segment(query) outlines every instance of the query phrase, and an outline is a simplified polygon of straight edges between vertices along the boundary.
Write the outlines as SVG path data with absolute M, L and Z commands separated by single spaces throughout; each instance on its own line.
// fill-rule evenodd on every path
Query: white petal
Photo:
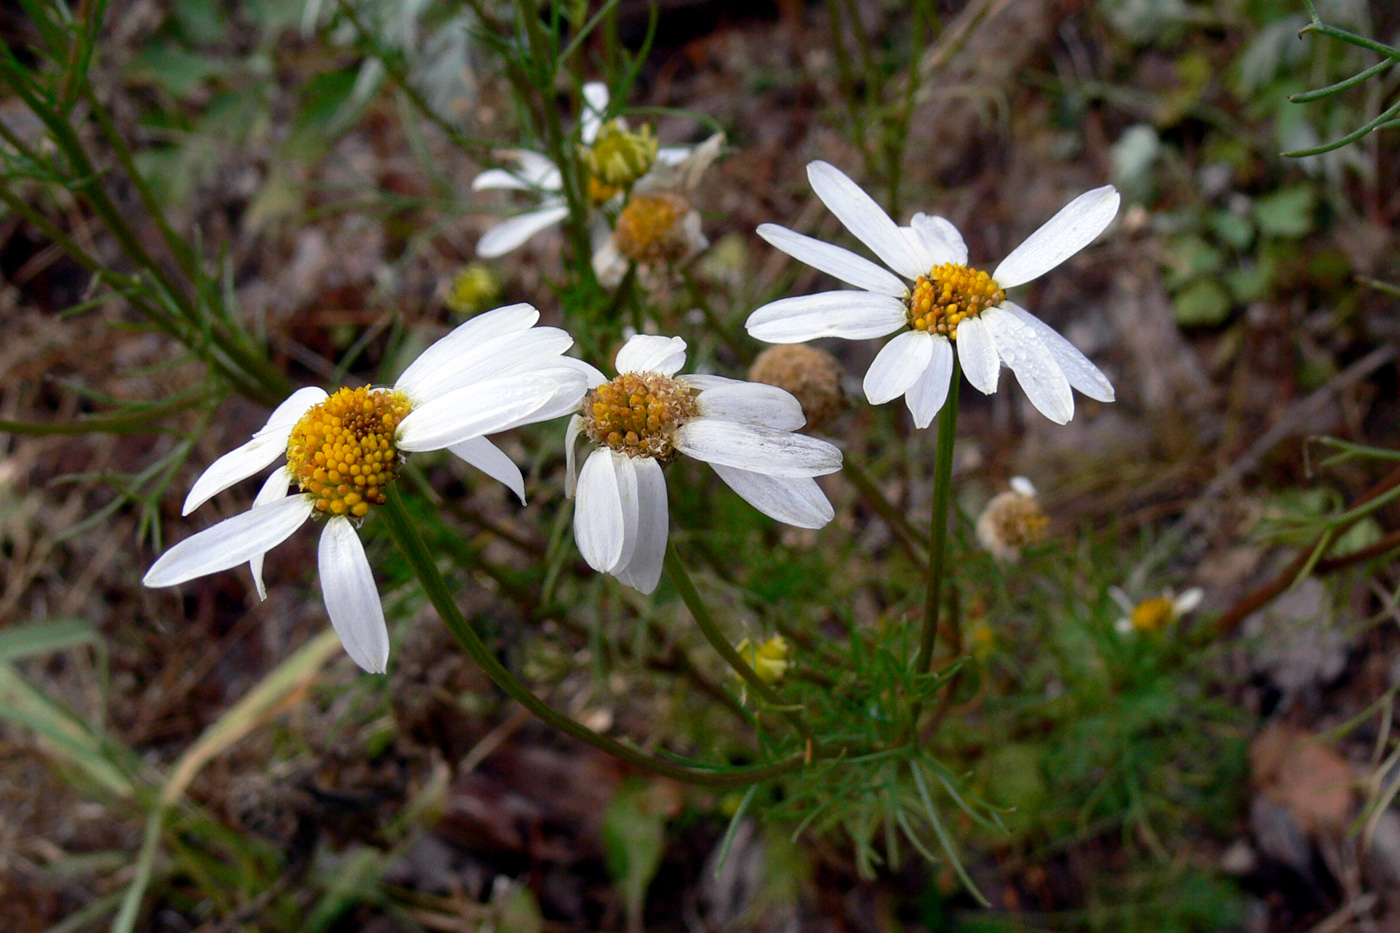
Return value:
M 923 374 L 932 356 L 935 337 L 923 331 L 910 330 L 897 335 L 882 348 L 870 365 L 863 380 L 863 388 L 868 401 L 872 404 L 883 404 L 904 394 Z
M 1204 593 L 1201 588 L 1195 587 L 1182 592 L 1173 602 L 1173 610 L 1175 615 L 1179 616 L 1193 610 L 1202 602 Z
M 912 245 L 898 226 L 861 187 L 834 166 L 822 161 L 814 161 L 807 166 L 809 179 L 814 191 L 844 226 L 893 270 L 911 280 L 928 271 L 921 252 Z
M 284 466 L 270 474 L 252 503 L 253 509 L 288 496 L 292 479 L 288 467 Z M 250 559 L 250 569 L 260 601 L 266 599 L 266 590 L 263 578 L 264 553 L 259 553 Z
M 584 106 L 582 112 L 580 133 L 582 141 L 586 146 L 593 144 L 602 125 L 610 100 L 610 96 L 607 86 L 600 82 L 588 82 L 583 87 Z
M 496 258 L 516 249 L 542 230 L 560 222 L 568 215 L 568 206 L 550 201 L 546 206 L 508 219 L 488 230 L 478 241 L 477 254 L 483 258 Z
M 682 453 L 705 462 L 722 464 L 774 476 L 805 477 L 827 474 L 841 469 L 842 456 L 840 450 L 830 443 L 811 437 L 767 428 L 701 418 L 683 425 L 676 433 L 676 446 Z
M 917 213 L 911 218 L 910 228 L 923 246 L 930 266 L 945 263 L 952 263 L 966 265 L 968 258 L 968 249 L 958 229 L 949 220 L 940 216 Z
M 768 384 L 740 382 L 734 385 L 726 385 L 704 390 L 695 399 L 700 416 L 719 420 L 762 425 L 777 430 L 796 431 L 807 423 L 799 401 L 785 390 Z
M 254 437 L 246 443 L 216 459 L 200 476 L 192 486 L 183 506 L 182 514 L 187 515 L 200 505 L 220 492 L 267 467 L 286 453 L 291 430 L 288 425 L 285 435 L 271 432 Z
M 996 392 L 1000 365 L 992 335 L 981 318 L 967 318 L 958 325 L 956 341 L 958 356 L 969 382 L 985 395 Z
M 530 370 L 529 376 L 550 380 L 557 386 L 549 400 L 540 408 L 519 421 L 512 423 L 511 428 L 551 420 L 578 410 L 588 390 L 589 373 L 583 368 L 593 369 L 578 361 L 561 358 L 561 360 L 581 364 L 577 366 L 556 366 Z
M 1023 308 L 1006 300 L 1000 307 L 1020 320 L 1032 329 L 1055 358 L 1072 387 L 1089 397 L 1102 402 L 1113 402 L 1115 397 L 1114 389 L 1104 374 L 1071 343 L 1047 324 Z
M 682 338 L 637 334 L 630 338 L 617 353 L 615 360 L 615 369 L 619 374 L 633 372 L 652 372 L 667 376 L 673 376 L 685 363 L 686 343 Z
M 612 451 L 598 448 L 590 454 L 579 474 L 574 515 L 574 536 L 580 552 L 588 564 L 597 571 L 606 573 L 614 569 L 626 543 L 626 525 Z
M 558 166 L 545 155 L 531 150 L 514 149 L 504 152 L 507 157 L 515 159 L 520 169 L 514 174 L 532 188 L 556 191 L 562 189 L 562 178 Z
M 471 318 L 426 348 L 404 371 L 395 382 L 395 389 L 404 393 L 413 399 L 421 399 L 430 394 L 429 390 L 444 379 L 444 372 L 453 370 L 462 356 L 480 345 L 497 338 L 525 331 L 539 320 L 539 311 L 527 303 L 518 303 L 489 311 Z
M 745 326 L 752 337 L 770 343 L 798 343 L 825 337 L 838 337 L 846 339 L 867 339 L 886 335 L 908 324 L 907 308 L 900 299 L 885 295 L 859 291 L 836 291 L 782 299 L 762 306 L 750 315 Z
M 698 391 L 702 391 L 723 386 L 730 386 L 747 384 L 742 380 L 706 373 L 696 373 L 677 376 L 676 380 L 685 384 Z
M 516 494 L 523 506 L 526 501 L 523 476 L 518 466 L 503 452 L 485 437 L 477 437 L 448 446 L 448 450 L 469 464 L 506 485 Z
M 625 454 L 609 451 L 612 457 L 622 511 L 624 530 L 623 547 L 611 571 L 615 575 L 629 564 L 635 551 L 639 526 L 638 480 L 636 465 L 638 461 Z
M 312 386 L 299 389 L 294 392 L 272 412 L 264 426 L 255 433 L 255 437 L 267 434 L 276 434 L 284 439 L 289 439 L 291 430 L 306 412 L 311 408 L 327 399 L 328 395 L 322 388 Z
M 172 546 L 153 565 L 143 579 L 144 585 L 152 587 L 170 586 L 236 566 L 264 553 L 282 542 L 309 518 L 315 506 L 309 496 L 297 495 L 284 497 L 224 520 Z
M 661 465 L 653 458 L 634 458 L 631 463 L 635 470 L 638 514 L 634 547 L 630 559 L 614 572 L 619 580 L 645 594 L 653 592 L 658 584 L 663 565 L 669 526 L 669 518 L 666 486 Z
M 712 463 L 712 467 L 722 480 L 744 499 L 768 517 L 797 527 L 814 529 L 822 527 L 834 518 L 834 510 L 814 479 L 803 477 L 789 477 L 781 478 Z
M 770 223 L 757 227 L 758 234 L 770 244 L 790 256 L 848 284 L 867 291 L 899 298 L 908 294 L 908 288 L 905 282 L 886 269 L 848 250 Z
M 470 347 L 458 343 L 459 352 L 439 366 L 415 379 L 411 391 L 403 389 L 415 406 L 424 404 L 440 396 L 487 380 L 516 375 L 534 375 L 537 369 L 555 365 L 572 343 L 572 337 L 561 329 L 549 327 L 533 327 L 521 332 L 502 335 Z M 581 372 L 577 380 L 582 384 L 583 378 Z
M 906 392 L 905 401 L 918 429 L 927 428 L 946 402 L 952 379 L 954 356 L 952 342 L 943 336 L 933 336 L 932 355 L 926 368 L 914 385 Z
M 655 161 L 665 165 L 676 166 L 686 161 L 693 154 L 695 147 L 687 146 L 677 147 L 659 147 Z
M 1108 588 L 1109 595 L 1122 610 L 1130 615 L 1135 611 L 1136 605 L 1127 595 L 1123 590 L 1115 585 Z
M 187 515 L 215 495 L 265 468 L 285 454 L 292 429 L 308 410 L 327 398 L 327 394 L 318 387 L 306 387 L 296 391 L 275 409 L 263 427 L 257 431 L 249 441 L 216 459 L 200 476 L 192 486 L 182 507 L 182 514 Z
M 576 470 L 576 450 L 577 440 L 583 429 L 584 419 L 579 415 L 575 415 L 570 419 L 566 431 L 565 447 L 566 457 L 566 498 L 572 499 L 575 495 L 577 475 Z
M 1086 192 L 1067 205 L 1031 235 L 998 265 L 991 277 L 1003 288 L 1010 288 L 1030 281 L 1057 266 L 1092 242 L 1108 225 L 1117 213 L 1120 201 L 1119 193 L 1111 184 Z
M 1023 476 L 1014 476 L 1009 481 L 1009 485 L 1012 491 L 1029 498 L 1034 498 L 1037 494 L 1034 486 L 1029 479 Z
M 532 190 L 536 187 L 515 173 L 502 169 L 497 168 L 484 171 L 480 173 L 473 179 L 471 187 L 473 191 L 486 190 Z
M 438 450 L 471 438 L 498 432 L 518 423 L 550 402 L 558 388 L 556 381 L 534 377 L 512 375 L 484 381 L 440 396 L 412 409 L 399 425 L 396 441 L 399 450 L 407 452 Z
M 1074 405 L 1071 387 L 1063 372 L 1050 352 L 1031 329 L 1014 316 L 997 308 L 990 308 L 980 317 L 992 334 L 997 353 L 1012 371 L 1021 387 L 1037 410 L 1056 423 L 1065 424 L 1073 417 Z
M 389 639 L 381 602 L 363 546 L 353 525 L 344 516 L 335 516 L 327 521 L 318 546 L 318 563 L 324 602 L 332 624 L 347 652 L 357 665 L 371 673 L 384 673 L 389 653 Z

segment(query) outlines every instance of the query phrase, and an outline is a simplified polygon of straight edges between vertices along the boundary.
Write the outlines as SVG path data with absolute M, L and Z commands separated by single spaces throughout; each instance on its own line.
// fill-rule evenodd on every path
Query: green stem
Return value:
M 780 710 L 805 740 L 809 749 L 815 746 L 815 739 L 804 720 L 784 704 L 782 700 L 730 643 L 703 602 L 672 541 L 668 540 L 664 563 L 665 570 L 704 636 L 732 669 L 740 676 L 759 699 L 769 706 Z
M 956 434 L 958 396 L 961 377 L 960 364 L 955 358 L 948 396 L 940 413 L 934 474 L 934 487 L 929 530 L 930 550 L 924 619 L 918 651 L 914 663 L 915 674 L 927 674 L 931 668 L 933 652 L 939 620 L 944 572 L 954 443 Z
M 635 766 L 656 774 L 692 784 L 720 787 L 744 786 L 784 774 L 802 766 L 805 760 L 800 755 L 763 767 L 720 770 L 678 763 L 647 754 L 599 733 L 557 712 L 536 696 L 498 660 L 462 615 L 424 542 L 406 509 L 398 491 L 391 487 L 386 506 L 379 510 L 387 525 L 391 536 L 417 577 L 424 591 L 446 625 L 466 651 L 499 688 L 540 719 L 570 736 Z

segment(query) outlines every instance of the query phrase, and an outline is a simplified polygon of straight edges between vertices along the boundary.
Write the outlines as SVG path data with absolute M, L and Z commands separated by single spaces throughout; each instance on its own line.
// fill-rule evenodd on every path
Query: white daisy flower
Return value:
M 602 177 L 588 177 L 590 203 L 597 208 L 612 201 L 656 163 L 667 164 L 682 161 L 690 152 L 689 147 L 657 147 L 649 133 L 629 134 L 624 120 L 604 121 L 610 100 L 606 85 L 592 81 L 583 86 L 584 106 L 579 128 L 585 164 L 596 164 Z M 508 219 L 488 230 L 478 242 L 477 253 L 483 258 L 495 258 L 516 249 L 538 233 L 562 221 L 568 214 L 560 168 L 543 153 L 520 149 L 507 150 L 502 154 L 516 165 L 514 169 L 492 169 L 477 175 L 472 184 L 473 191 L 500 189 L 534 192 L 541 198 L 536 208 Z M 600 239 L 608 234 L 605 226 L 597 232 Z
M 249 511 L 223 521 L 172 546 L 155 563 L 142 580 L 148 587 L 170 586 L 249 562 L 260 597 L 266 598 L 262 578 L 263 555 L 311 518 L 324 523 L 319 549 L 319 568 L 327 613 L 349 655 L 367 672 L 384 672 L 390 647 L 382 608 L 356 527 L 375 505 L 382 504 L 406 453 L 445 449 L 510 487 L 524 501 L 521 470 L 484 435 L 561 416 L 576 409 L 590 382 L 602 377 L 590 366 L 563 356 L 573 339 L 561 329 L 535 326 L 540 313 L 527 303 L 490 311 L 466 322 L 426 349 L 389 388 L 343 388 L 331 395 L 316 387 L 300 388 L 281 404 L 250 441 L 216 460 L 196 481 L 182 507 L 185 515 L 215 495 L 285 457 L 287 462 L 266 481 Z
M 774 247 L 862 291 L 837 291 L 777 300 L 754 311 L 745 325 L 753 337 L 771 343 L 797 343 L 824 337 L 867 339 L 902 331 L 881 349 L 864 377 L 864 390 L 871 404 L 882 404 L 902 394 L 918 428 L 928 427 L 946 400 L 954 364 L 954 346 L 969 383 L 985 394 L 996 392 L 1000 363 L 1005 361 L 1036 408 L 1055 423 L 1068 423 L 1074 411 L 1071 387 L 1098 401 L 1113 401 L 1114 389 L 1098 368 L 1057 332 L 1005 296 L 1004 290 L 1034 280 L 1087 246 L 1114 218 L 1121 198 L 1113 185 L 1095 189 L 1076 198 L 1009 254 L 990 274 L 967 266 L 968 250 L 958 230 L 945 218 L 917 213 L 907 227 L 900 227 L 849 177 L 825 161 L 809 163 L 808 177 L 816 194 L 841 222 L 883 262 L 888 269 L 847 250 L 771 223 L 760 226 L 757 232 Z
M 668 502 L 662 466 L 681 454 L 710 463 L 722 480 L 765 515 L 802 528 L 822 528 L 835 514 L 813 477 L 840 470 L 842 453 L 829 442 L 794 433 L 806 422 L 795 397 L 777 387 L 708 375 L 675 376 L 685 361 L 686 343 L 679 337 L 635 335 L 616 354 L 617 377 L 608 382 L 598 377 L 567 430 L 567 495 L 576 496 L 573 534 L 588 565 L 648 594 L 654 590 L 660 578 L 668 533 Z M 576 475 L 575 445 L 581 433 L 596 445 Z
M 1183 615 L 1198 607 L 1203 598 L 1203 590 L 1193 587 L 1176 596 L 1170 588 L 1158 596 L 1134 603 L 1121 588 L 1114 586 L 1109 588 L 1110 596 L 1126 614 L 1118 619 L 1115 625 L 1116 631 L 1122 635 L 1131 635 L 1135 633 L 1150 634 L 1160 632 Z

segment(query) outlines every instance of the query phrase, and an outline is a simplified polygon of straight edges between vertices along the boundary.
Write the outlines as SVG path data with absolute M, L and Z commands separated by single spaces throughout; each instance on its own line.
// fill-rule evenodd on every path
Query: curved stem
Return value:
M 391 487 L 386 506 L 378 511 L 384 518 L 390 533 L 442 620 L 468 653 L 499 688 L 540 719 L 570 736 L 635 766 L 659 775 L 692 784 L 721 787 L 744 786 L 777 776 L 802 766 L 804 759 L 800 755 L 768 766 L 720 770 L 681 764 L 645 753 L 592 730 L 556 711 L 535 695 L 498 660 L 462 615 L 424 542 L 413 523 L 397 490 Z
M 672 541 L 668 540 L 664 563 L 665 570 L 705 637 L 726 662 L 746 683 L 756 696 L 769 706 L 779 709 L 802 736 L 810 749 L 815 746 L 815 739 L 805 721 L 785 706 L 782 700 L 730 643 L 704 604 Z
M 915 674 L 927 674 L 931 668 L 933 651 L 939 620 L 945 559 L 953 453 L 956 430 L 958 395 L 961 376 L 960 365 L 955 357 L 948 396 L 939 415 L 933 494 L 929 533 L 930 550 L 924 619 L 918 652 L 914 662 Z

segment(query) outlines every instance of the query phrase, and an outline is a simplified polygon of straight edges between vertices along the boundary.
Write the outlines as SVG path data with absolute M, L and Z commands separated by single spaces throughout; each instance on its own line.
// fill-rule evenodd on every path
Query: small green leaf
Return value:
M 1262 234 L 1292 238 L 1302 237 L 1312 231 L 1317 195 L 1312 185 L 1303 184 L 1291 187 L 1259 199 L 1254 206 L 1254 215 Z
M 1173 297 L 1173 311 L 1178 324 L 1183 327 L 1214 326 L 1223 323 L 1227 318 L 1232 307 L 1231 296 L 1215 278 L 1201 278 Z
M 629 921 L 629 929 L 640 929 L 646 892 L 661 863 L 664 850 L 664 818 L 653 805 L 646 785 L 630 784 L 622 789 L 609 805 L 603 817 L 602 834 L 606 864 L 622 896 Z

